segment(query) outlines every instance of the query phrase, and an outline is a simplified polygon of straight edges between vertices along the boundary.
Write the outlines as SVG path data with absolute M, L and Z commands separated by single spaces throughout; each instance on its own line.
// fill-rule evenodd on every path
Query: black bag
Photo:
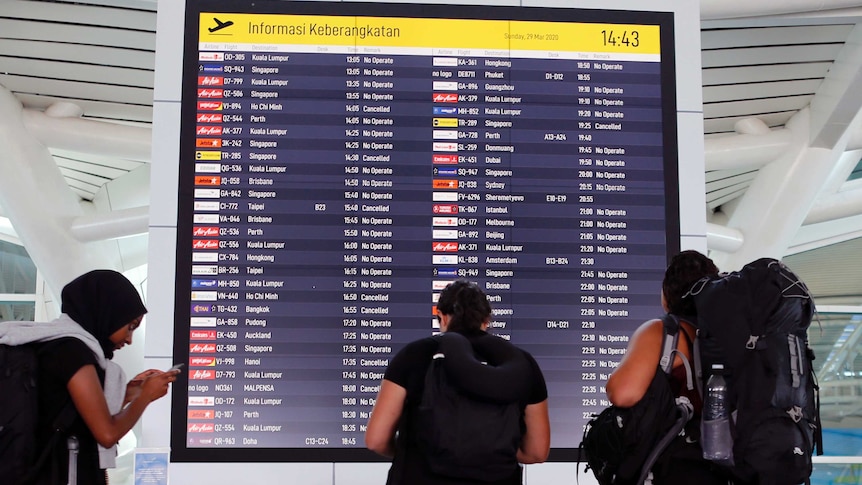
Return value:
M 65 437 L 65 430 L 74 420 L 77 414 L 73 405 L 69 402 L 53 422 L 54 433 L 49 443 L 41 449 L 37 443 L 37 426 L 40 419 L 38 401 L 38 369 L 37 344 L 11 346 L 0 344 L 0 484 L 24 484 L 31 480 L 35 471 L 47 463 L 48 459 L 58 440 Z
M 521 401 L 527 397 L 524 390 L 528 389 L 530 370 L 527 360 L 517 348 L 500 338 L 488 335 L 478 339 L 480 343 L 474 349 L 466 338 L 452 331 L 434 338 L 440 343 L 426 373 L 422 398 L 415 416 L 411 421 L 409 433 L 413 436 L 429 467 L 434 473 L 448 477 L 484 481 L 500 480 L 511 476 L 518 470 L 517 453 L 523 432 Z M 485 365 L 474 357 L 474 352 L 489 362 Z
M 654 376 L 645 394 L 638 403 L 628 409 L 611 405 L 587 423 L 580 448 L 582 455 L 580 462 L 585 457 L 588 469 L 592 471 L 600 485 L 627 485 L 642 484 L 659 455 L 680 432 L 691 417 L 693 410 L 690 402 L 684 398 L 677 399 L 671 388 L 669 373 L 672 367 L 679 335 L 679 325 L 673 316 L 665 315 L 663 319 L 664 332 L 662 357 Z
M 746 265 L 740 271 L 704 278 L 692 287 L 689 293 L 694 300 L 698 315 L 695 362 L 699 379 L 704 383 L 709 377 L 702 372 L 717 363 L 723 364 L 733 424 L 734 446 L 733 450 L 734 464 L 730 471 L 740 480 L 765 484 L 785 485 L 806 482 L 812 471 L 811 455 L 815 449 L 822 455 L 822 431 L 820 427 L 818 388 L 812 365 L 814 354 L 808 346 L 807 331 L 814 313 L 814 305 L 804 283 L 781 262 L 770 258 L 762 258 Z

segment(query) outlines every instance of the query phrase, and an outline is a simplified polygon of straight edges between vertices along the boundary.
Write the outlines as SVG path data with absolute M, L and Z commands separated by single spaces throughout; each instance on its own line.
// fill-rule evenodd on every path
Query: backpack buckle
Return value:
M 796 424 L 802 419 L 803 415 L 803 411 L 801 407 L 794 405 L 793 407 L 787 410 L 787 413 Z
M 745 346 L 747 350 L 754 350 L 756 347 L 757 342 L 759 338 L 758 336 L 752 335 L 751 334 L 748 341 Z

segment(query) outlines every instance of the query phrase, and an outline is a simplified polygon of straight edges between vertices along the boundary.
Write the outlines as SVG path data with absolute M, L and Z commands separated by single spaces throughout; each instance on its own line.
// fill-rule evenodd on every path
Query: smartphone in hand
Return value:
M 181 368 L 185 366 L 185 363 L 179 363 L 169 368 L 166 372 L 178 371 L 182 369 Z

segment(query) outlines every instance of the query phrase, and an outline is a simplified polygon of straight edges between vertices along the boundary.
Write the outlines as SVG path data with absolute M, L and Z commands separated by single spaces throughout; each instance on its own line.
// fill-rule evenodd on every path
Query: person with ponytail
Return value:
M 38 399 L 39 420 L 36 442 L 40 449 L 51 448 L 45 464 L 26 483 L 40 485 L 62 485 L 68 483 L 69 463 L 66 436 L 73 436 L 78 439 L 77 484 L 99 485 L 108 483 L 105 469 L 115 467 L 116 443 L 134 426 L 150 403 L 164 396 L 180 371 L 163 372 L 153 369 L 142 372 L 127 382 L 123 370 L 111 360 L 116 350 L 132 343 L 133 332 L 140 326 L 147 311 L 135 287 L 120 273 L 110 270 L 95 270 L 78 277 L 64 287 L 61 293 L 61 316 L 49 322 L 30 322 L 16 321 L 0 323 L 0 343 L 11 345 L 37 344 L 39 394 Z M 62 434 L 55 429 L 61 420 Z
M 393 459 L 386 485 L 522 485 L 522 468 L 518 464 L 541 463 L 547 459 L 550 446 L 550 427 L 548 415 L 547 388 L 539 366 L 530 354 L 487 332 L 492 313 L 487 296 L 479 286 L 469 281 L 457 280 L 446 286 L 439 295 L 436 312 L 443 339 L 428 337 L 409 343 L 394 356 L 386 371 L 365 435 L 366 446 L 376 453 Z M 414 436 L 409 436 L 409 426 L 398 426 L 415 413 L 422 398 L 425 376 L 434 355 L 444 343 L 451 346 L 463 345 L 466 349 L 459 361 L 455 353 L 446 353 L 446 360 L 458 367 L 458 386 L 498 401 L 510 400 L 519 402 L 521 413 L 521 441 L 512 462 L 511 474 L 502 480 L 487 481 L 439 475 L 431 471 Z M 482 358 L 488 365 L 471 365 L 476 362 L 474 355 Z

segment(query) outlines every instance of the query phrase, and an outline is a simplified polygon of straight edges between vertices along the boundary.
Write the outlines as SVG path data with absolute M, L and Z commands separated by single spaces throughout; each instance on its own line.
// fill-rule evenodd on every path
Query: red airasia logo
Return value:
M 454 93 L 433 93 L 432 101 L 436 103 L 457 103 L 458 99 L 458 95 Z
M 189 423 L 187 429 L 188 433 L 214 433 L 214 423 Z
M 202 126 L 198 126 L 196 130 L 196 136 L 218 136 L 222 135 L 223 131 L 222 126 L 218 125 L 217 126 L 207 125 Z M 208 116 L 207 114 L 202 116 Z M 218 116 L 221 117 L 221 115 Z
M 458 248 L 458 244 L 455 242 L 434 242 L 432 246 L 433 252 L 457 252 Z
M 458 214 L 458 205 L 454 204 L 434 204 L 432 209 L 434 214 Z
M 219 240 L 193 240 L 193 244 L 192 248 L 196 250 L 210 250 L 219 248 Z
M 213 237 L 219 235 L 219 228 L 214 226 L 197 226 L 199 227 L 194 227 L 193 232 L 193 237 Z
M 190 353 L 216 353 L 216 344 L 212 343 L 202 344 L 195 343 L 197 344 L 190 344 L 189 349 Z
M 203 88 L 198 90 L 198 98 L 223 98 L 224 90 L 220 89 Z
M 203 86 L 223 86 L 223 77 L 217 76 L 198 76 L 198 85 Z
M 189 374 L 189 378 L 192 380 L 215 380 L 215 371 L 206 369 L 199 369 L 197 370 L 192 370 Z
M 197 115 L 197 123 L 221 123 L 223 120 L 223 115 L 215 113 L 202 113 Z M 221 134 L 221 131 L 218 133 Z

